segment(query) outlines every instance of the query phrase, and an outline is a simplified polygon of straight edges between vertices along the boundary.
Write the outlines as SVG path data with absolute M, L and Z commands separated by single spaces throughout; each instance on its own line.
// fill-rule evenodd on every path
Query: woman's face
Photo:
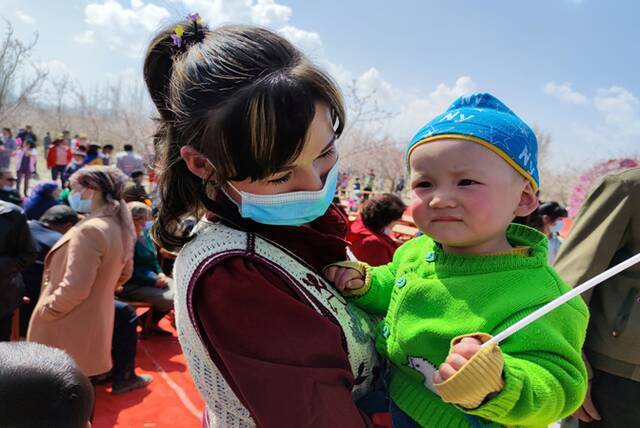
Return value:
M 232 185 L 240 191 L 256 194 L 264 195 L 285 193 L 299 191 L 316 191 L 323 188 L 327 174 L 337 161 L 337 151 L 335 145 L 335 136 L 329 108 L 324 103 L 316 103 L 316 112 L 309 129 L 306 143 L 300 155 L 289 168 L 258 181 L 252 181 L 248 179 L 241 181 L 231 181 Z M 239 202 L 241 197 L 229 186 L 228 195 Z
M 146 223 L 150 218 L 147 216 L 142 216 L 142 217 L 134 219 L 134 225 L 137 235 L 141 235 L 144 229 Z
M 73 181 L 70 186 L 72 192 L 80 193 L 81 198 L 84 199 L 93 199 L 93 197 L 95 193 L 93 190 L 88 188 L 81 185 L 75 181 Z

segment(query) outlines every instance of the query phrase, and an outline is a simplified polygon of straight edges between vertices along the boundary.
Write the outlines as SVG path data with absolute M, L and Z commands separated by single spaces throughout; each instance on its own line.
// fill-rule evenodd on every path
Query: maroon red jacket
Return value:
M 341 336 L 341 327 L 300 300 L 284 279 L 249 254 L 224 259 L 201 276 L 193 289 L 193 299 L 198 326 L 211 357 L 238 398 L 250 412 L 258 427 L 359 427 L 372 426 L 371 422 L 354 404 L 351 393 L 354 380 Z M 305 227 L 272 226 L 259 224 L 240 217 L 234 205 L 225 198 L 209 204 L 210 217 L 221 219 L 236 228 L 254 232 L 286 248 L 318 272 L 328 264 L 345 259 L 347 220 L 334 205 L 325 215 Z
M 392 261 L 393 255 L 397 247 L 396 243 L 386 234 L 373 231 L 366 227 L 362 221 L 361 215 L 350 225 L 350 230 L 347 239 L 349 241 L 351 250 L 358 260 L 365 262 L 372 266 L 378 266 L 387 264 Z

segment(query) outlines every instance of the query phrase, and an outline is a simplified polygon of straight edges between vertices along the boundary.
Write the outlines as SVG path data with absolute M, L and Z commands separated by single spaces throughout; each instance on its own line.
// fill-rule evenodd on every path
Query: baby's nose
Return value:
M 431 200 L 429 204 L 430 208 L 448 208 L 455 207 L 457 204 L 454 198 L 448 195 L 439 194 L 441 195 L 435 195 Z

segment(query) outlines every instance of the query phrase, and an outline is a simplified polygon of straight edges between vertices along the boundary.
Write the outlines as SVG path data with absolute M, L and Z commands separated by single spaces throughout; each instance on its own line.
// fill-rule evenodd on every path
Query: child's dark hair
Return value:
M 324 102 L 330 109 L 337 137 L 343 131 L 345 115 L 342 97 L 336 85 L 330 77 L 310 63 L 299 50 L 282 37 L 268 30 L 251 26 L 229 25 L 212 30 L 189 21 L 180 23 L 186 31 L 181 49 L 172 42 L 175 25 L 166 28 L 153 39 L 147 51 L 144 67 L 145 80 L 151 96 L 160 114 L 155 143 L 158 156 L 159 185 L 162 203 L 152 233 L 160 245 L 171 250 L 179 249 L 189 239 L 179 236 L 180 219 L 186 215 L 202 216 L 202 200 L 207 197 L 205 184 L 212 183 L 214 191 L 229 180 L 263 179 L 290 165 L 302 151 L 309 127 L 315 114 L 315 102 Z M 189 145 L 202 154 L 213 164 L 213 173 L 206 182 L 191 173 L 180 156 L 180 148 Z
M 552 222 L 559 218 L 563 218 L 568 216 L 567 210 L 561 206 L 558 202 L 550 201 L 551 202 L 541 203 L 537 209 L 526 218 L 526 224 L 531 227 L 541 230 L 543 229 L 544 223 L 543 216 L 548 216 L 550 221 Z
M 94 393 L 90 381 L 79 369 L 71 357 L 62 350 L 30 342 L 0 342 L 0 416 L 1 426 L 10 427 L 34 428 L 38 427 L 65 428 L 85 428 L 92 414 L 94 401 Z
M 380 232 L 387 226 L 394 221 L 401 219 L 406 207 L 403 201 L 397 196 L 393 194 L 387 193 L 382 195 L 373 197 L 365 202 L 362 210 L 361 217 L 363 222 L 366 227 L 373 231 Z

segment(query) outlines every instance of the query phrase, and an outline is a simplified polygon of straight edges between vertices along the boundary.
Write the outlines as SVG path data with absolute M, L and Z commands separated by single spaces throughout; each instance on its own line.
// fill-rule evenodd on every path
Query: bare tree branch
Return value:
M 16 38 L 13 27 L 9 21 L 5 20 L 6 29 L 4 37 L 0 43 L 0 121 L 5 121 L 23 104 L 28 101 L 30 97 L 36 94 L 46 79 L 48 72 L 30 62 L 29 58 L 38 40 L 37 32 L 31 42 L 25 43 Z M 28 68 L 32 71 L 31 77 L 19 82 L 17 78 L 31 75 L 27 72 Z M 20 88 L 17 83 L 21 83 Z

